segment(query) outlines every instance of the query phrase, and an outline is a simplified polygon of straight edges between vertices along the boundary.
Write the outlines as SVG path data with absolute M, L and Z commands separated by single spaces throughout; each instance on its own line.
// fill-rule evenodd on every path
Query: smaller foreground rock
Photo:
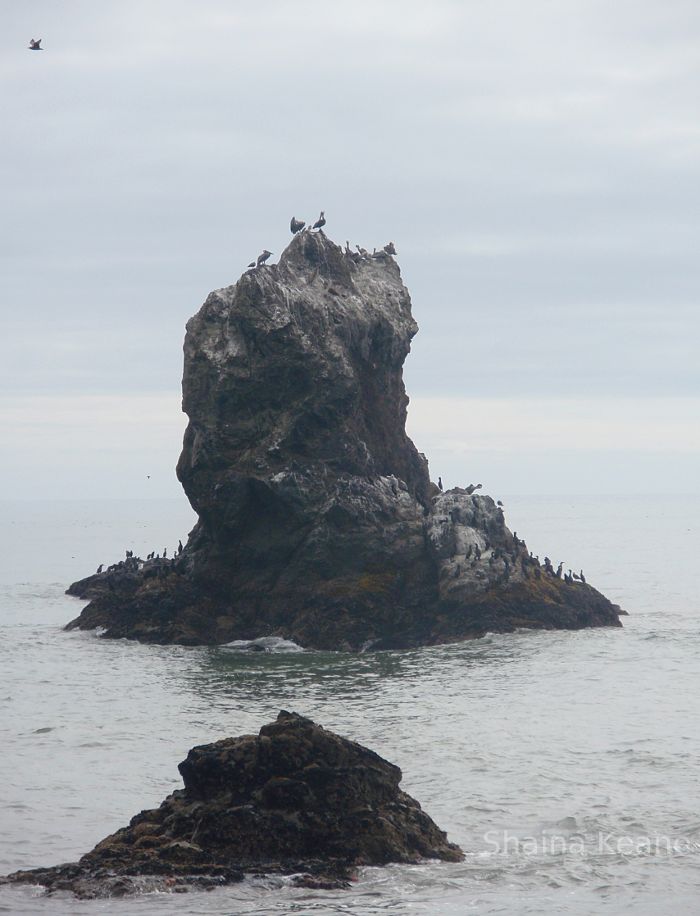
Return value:
M 158 808 L 141 812 L 125 827 L 105 839 L 76 863 L 15 873 L 0 879 L 0 883 L 42 884 L 50 891 L 70 891 L 80 898 L 109 897 L 147 890 L 183 890 L 234 883 L 250 871 L 294 875 L 296 883 L 316 887 L 344 887 L 355 866 L 416 862 L 427 857 L 459 862 L 464 855 L 422 810 L 418 802 L 399 789 L 402 770 L 361 745 L 338 736 L 298 714 L 282 711 L 275 722 L 262 727 L 258 736 L 247 735 L 193 748 L 179 767 L 186 788 L 173 792 Z

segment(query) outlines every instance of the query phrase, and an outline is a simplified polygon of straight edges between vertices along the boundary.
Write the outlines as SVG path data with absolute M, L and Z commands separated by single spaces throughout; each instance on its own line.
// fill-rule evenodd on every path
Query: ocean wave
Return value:
M 274 653 L 294 653 L 307 651 L 302 647 L 290 640 L 286 640 L 280 637 L 260 637 L 252 640 L 236 640 L 222 645 L 218 648 L 233 651 L 256 652 Z

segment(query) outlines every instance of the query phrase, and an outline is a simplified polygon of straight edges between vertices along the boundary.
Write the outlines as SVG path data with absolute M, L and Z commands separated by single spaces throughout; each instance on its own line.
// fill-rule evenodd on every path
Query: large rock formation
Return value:
M 297 875 L 296 882 L 309 886 L 339 886 L 346 882 L 354 866 L 414 863 L 426 857 L 458 862 L 464 855 L 421 809 L 419 803 L 399 789 L 401 770 L 365 747 L 338 736 L 294 713 L 281 712 L 275 722 L 261 728 L 259 735 L 230 738 L 192 749 L 179 767 L 185 788 L 170 795 L 158 808 L 143 811 L 75 863 L 20 872 L 0 879 L 0 883 L 40 884 L 52 891 L 70 891 L 80 897 L 106 897 L 146 890 L 185 890 L 190 886 L 209 887 L 241 880 L 245 873 L 272 872 Z
M 407 403 L 401 370 L 417 328 L 397 263 L 389 254 L 365 258 L 344 251 L 320 233 L 302 232 L 292 240 L 277 264 L 247 271 L 235 285 L 213 292 L 186 328 L 183 406 L 190 419 L 177 471 L 199 520 L 183 553 L 173 560 L 131 561 L 72 585 L 70 593 L 93 600 L 70 627 L 106 627 L 104 635 L 162 643 L 217 643 L 275 635 L 309 647 L 352 650 L 411 646 L 457 640 L 520 627 L 573 628 L 618 624 L 620 610 L 586 583 L 565 581 L 540 565 L 506 527 L 501 509 L 489 498 L 458 488 L 442 494 L 430 481 L 427 462 L 405 433 Z

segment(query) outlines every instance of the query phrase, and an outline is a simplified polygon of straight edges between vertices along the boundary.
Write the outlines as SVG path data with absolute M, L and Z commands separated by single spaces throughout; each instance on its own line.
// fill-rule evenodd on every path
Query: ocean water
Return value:
M 506 519 L 535 552 L 585 572 L 587 579 L 630 612 L 622 628 L 569 632 L 520 632 L 451 646 L 354 656 L 314 652 L 248 653 L 212 648 L 149 647 L 60 629 L 83 605 L 62 593 L 67 584 L 132 549 L 142 554 L 183 541 L 194 520 L 186 501 L 2 503 L 0 554 L 0 872 L 74 860 L 144 807 L 153 807 L 181 783 L 176 766 L 192 745 L 257 730 L 284 707 L 367 745 L 403 768 L 403 786 L 467 853 L 463 863 L 365 869 L 350 891 L 292 889 L 285 880 L 254 880 L 208 893 L 152 894 L 118 900 L 80 902 L 68 897 L 46 897 L 38 887 L 0 888 L 0 913 L 65 914 L 397 914 L 659 914 L 700 911 L 700 603 L 695 568 L 700 545 L 700 497 L 506 499 Z

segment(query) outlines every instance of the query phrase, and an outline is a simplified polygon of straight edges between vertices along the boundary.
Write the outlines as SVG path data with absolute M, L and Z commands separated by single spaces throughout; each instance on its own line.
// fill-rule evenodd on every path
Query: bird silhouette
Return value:
M 31 39 L 29 44 L 28 49 L 33 50 L 43 50 L 41 47 L 41 43 L 42 39 L 34 40 L 36 39 Z

